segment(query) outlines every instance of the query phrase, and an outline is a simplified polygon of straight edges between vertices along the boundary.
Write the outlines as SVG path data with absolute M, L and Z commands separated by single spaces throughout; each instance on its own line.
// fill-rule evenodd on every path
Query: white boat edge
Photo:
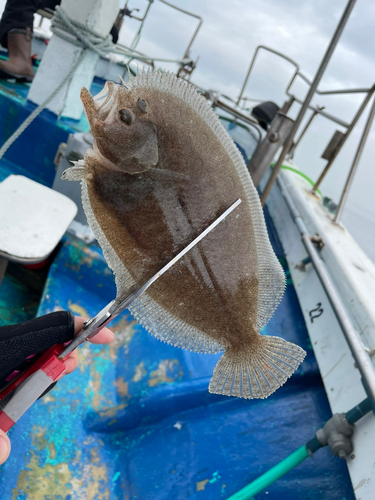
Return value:
M 279 189 L 274 186 L 267 201 L 267 206 L 284 249 L 291 274 L 331 408 L 333 414 L 347 411 L 366 398 L 360 375 L 340 326 L 321 283 L 311 264 L 307 264 L 305 272 L 295 267 L 307 255 L 300 238 L 300 234 L 290 215 L 287 205 Z M 366 348 L 371 349 L 375 344 L 375 266 L 364 253 L 342 224 L 335 225 L 319 199 L 311 193 L 311 185 L 299 175 L 289 171 L 281 171 L 280 174 L 288 191 L 310 234 L 319 233 L 325 245 L 320 253 L 329 275 L 354 326 Z M 375 481 L 375 468 L 372 443 L 370 437 L 375 435 L 375 420 L 372 414 L 368 414 L 356 424 L 353 440 L 354 449 L 347 463 L 355 495 L 357 500 L 370 500 L 374 499 Z M 260 186 L 262 190 L 267 180 L 268 175 L 263 178 Z

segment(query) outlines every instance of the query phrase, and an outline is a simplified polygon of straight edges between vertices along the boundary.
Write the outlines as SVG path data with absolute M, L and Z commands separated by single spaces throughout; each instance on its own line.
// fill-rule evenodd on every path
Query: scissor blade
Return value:
M 234 203 L 196 238 L 176 256 L 168 263 L 157 273 L 144 284 L 142 288 L 142 293 L 155 281 L 171 267 L 179 260 L 200 241 L 220 223 L 224 219 L 241 203 L 241 199 L 239 199 Z
M 197 237 L 159 271 L 143 285 L 135 290 L 124 299 L 120 300 L 116 299 L 110 303 L 92 319 L 87 321 L 81 331 L 71 343 L 65 349 L 60 356 L 60 358 L 65 357 L 77 347 L 85 341 L 92 338 L 115 317 L 128 307 L 141 295 L 146 291 L 148 287 L 152 284 L 179 260 L 211 231 L 223 220 L 241 203 L 241 199 L 238 199 L 220 216 L 212 223 Z
M 199 242 L 210 232 L 224 219 L 241 203 L 241 199 L 239 199 L 234 203 L 220 216 L 212 223 L 197 237 L 179 253 L 159 271 L 152 277 L 143 285 L 132 293 L 121 302 L 116 309 L 116 304 L 114 304 L 116 316 L 123 310 L 127 308 L 141 295 L 145 292 L 150 285 L 151 285 L 159 278 Z

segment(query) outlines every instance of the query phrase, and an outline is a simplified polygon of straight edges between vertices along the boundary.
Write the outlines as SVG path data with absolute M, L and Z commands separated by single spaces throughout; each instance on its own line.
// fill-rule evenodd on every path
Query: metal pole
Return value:
M 258 125 L 258 121 L 253 118 L 249 115 L 247 115 L 240 110 L 233 108 L 219 99 L 218 99 L 214 102 L 214 106 L 219 108 L 232 114 L 236 117 L 244 121 L 253 125 Z
M 239 105 L 241 99 L 246 85 L 250 74 L 254 64 L 256 57 L 257 54 L 260 48 L 260 46 L 258 46 L 254 54 L 253 58 L 251 62 L 247 73 L 242 87 L 237 101 L 237 105 Z
M 260 49 L 262 49 L 272 53 L 282 58 L 292 64 L 296 69 L 293 77 L 294 79 L 299 70 L 299 65 L 294 61 L 280 52 L 277 51 L 266 46 L 260 45 L 256 48 L 256 49 L 248 70 L 237 101 L 237 105 L 239 105 L 240 101 L 242 98 L 243 93 L 248 82 L 249 77 L 255 62 L 256 57 Z
M 278 174 L 285 157 L 291 146 L 295 135 L 299 126 L 312 99 L 335 48 L 342 33 L 347 21 L 356 2 L 356 0 L 349 0 L 344 12 L 328 47 L 324 57 L 317 72 L 304 102 L 289 136 L 275 165 L 272 171 L 269 179 L 263 191 L 261 198 L 262 205 L 264 205 L 266 200 Z
M 203 18 L 198 15 L 192 13 L 166 1 L 167 0 L 158 0 L 165 4 L 181 12 L 186 14 L 199 20 L 198 26 L 197 27 L 185 51 L 183 58 L 189 58 L 189 55 L 190 49 L 200 29 L 203 22 Z
M 353 120 L 349 126 L 342 140 L 340 147 L 335 152 L 333 156 L 329 161 L 323 170 L 319 178 L 311 191 L 316 192 L 335 159 L 355 126 L 357 123 L 367 105 L 373 94 L 375 89 L 374 85 L 368 92 L 367 96 L 366 96 L 356 114 Z
M 363 150 L 368 136 L 370 131 L 375 114 L 375 100 L 374 98 L 372 106 L 370 110 L 369 115 L 360 140 L 352 165 L 348 176 L 342 193 L 334 219 L 335 222 L 339 222 L 349 193 L 350 188 L 352 184 Z
M 315 117 L 324 107 L 316 107 L 318 108 L 314 110 L 305 126 L 300 135 L 292 147 L 289 154 L 292 159 L 293 156 L 295 151 L 301 140 L 307 131 L 312 122 Z

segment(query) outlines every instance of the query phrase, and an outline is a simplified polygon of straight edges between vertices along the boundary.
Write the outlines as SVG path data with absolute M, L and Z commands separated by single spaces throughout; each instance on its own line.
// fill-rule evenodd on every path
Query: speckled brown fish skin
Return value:
M 134 87 L 130 89 L 107 82 L 108 96 L 103 98 L 104 104 L 95 102 L 87 90 L 82 90 L 81 97 L 95 142 L 94 150 L 86 152 L 84 174 L 90 206 L 98 225 L 116 254 L 137 285 L 141 285 L 181 250 L 238 198 L 243 202 L 174 267 L 154 283 L 147 292 L 150 298 L 187 328 L 191 327 L 227 353 L 216 370 L 216 379 L 229 376 L 230 382 L 222 381 L 220 391 L 211 391 L 246 397 L 266 397 L 268 390 L 281 381 L 278 364 L 265 348 L 269 338 L 259 335 L 260 279 L 266 279 L 259 272 L 259 243 L 253 226 L 260 223 L 253 215 L 245 187 L 231 156 L 205 119 L 187 102 L 170 92 L 152 87 Z M 264 368 L 253 368 L 251 358 L 257 365 L 267 365 L 267 388 L 262 390 Z M 274 263 L 270 268 L 270 279 L 283 280 Z M 295 345 L 290 352 L 295 351 L 299 364 L 302 354 Z M 185 344 L 194 345 L 194 339 L 187 339 Z M 163 329 L 163 318 L 159 317 L 160 329 Z

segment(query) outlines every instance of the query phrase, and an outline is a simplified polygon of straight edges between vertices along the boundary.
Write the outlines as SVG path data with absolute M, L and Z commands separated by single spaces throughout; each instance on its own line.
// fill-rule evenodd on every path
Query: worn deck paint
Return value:
M 33 407 L 10 433 L 13 445 L 12 458 L 1 468 L 0 489 L 6 499 L 19 500 L 138 499 L 204 498 L 209 499 L 225 498 L 242 487 L 310 438 L 317 429 L 331 415 L 291 280 L 289 279 L 286 294 L 265 332 L 271 335 L 279 333 L 289 340 L 297 342 L 308 351 L 308 356 L 302 366 L 286 385 L 267 400 L 248 401 L 211 395 L 207 391 L 209 378 L 218 356 L 195 354 L 163 344 L 146 333 L 127 312 L 113 322 L 116 339 L 111 346 L 86 345 L 79 349 L 80 366 L 75 373 L 59 382 L 56 388 Z M 61 308 L 93 315 L 115 295 L 114 282 L 97 246 L 88 247 L 68 236 L 57 258 L 51 267 L 39 315 Z M 344 463 L 332 456 L 328 450 L 322 450 L 317 457 L 306 462 L 257 498 L 293 500 L 327 498 L 352 500 L 353 496 Z
M 80 366 L 74 373 L 60 381 L 55 389 L 34 405 L 10 432 L 13 447 L 11 457 L 1 469 L 0 480 L 1 498 L 15 500 L 113 500 L 226 499 L 308 440 L 331 414 L 292 282 L 289 277 L 285 297 L 265 330 L 264 334 L 279 335 L 302 346 L 308 353 L 305 362 L 287 384 L 266 400 L 243 400 L 208 394 L 208 381 L 219 356 L 195 354 L 163 344 L 146 333 L 126 311 L 110 325 L 117 335 L 110 346 L 84 346 L 79 350 Z M 69 309 L 77 314 L 94 315 L 115 296 L 114 280 L 97 245 L 88 246 L 67 235 L 59 253 L 50 269 L 38 313 L 43 314 L 59 309 Z M 345 464 L 325 449 L 258 495 L 256 499 L 279 500 L 354 500 L 353 494 Z M 49 155 L 38 168 L 33 155 L 30 161 L 30 176 L 48 184 L 53 167 Z M 14 154 L 11 161 L 1 161 L 0 173 L 25 166 L 26 159 Z M 51 148 L 57 146 L 55 125 L 47 114 L 40 117 L 51 138 Z M 271 221 L 267 218 L 271 240 L 279 258 L 283 259 L 283 251 L 276 237 Z M 25 140 L 30 142 L 35 135 L 32 130 Z

